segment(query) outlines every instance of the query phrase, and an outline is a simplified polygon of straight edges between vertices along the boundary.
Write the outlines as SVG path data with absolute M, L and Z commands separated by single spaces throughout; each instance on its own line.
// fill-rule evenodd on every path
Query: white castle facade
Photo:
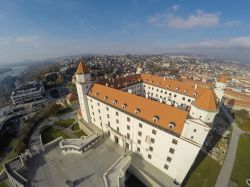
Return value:
M 138 67 L 137 74 L 131 75 L 109 80 L 105 80 L 95 83 L 91 81 L 91 77 L 84 63 L 80 63 L 76 73 L 76 84 L 81 112 L 82 120 L 101 129 L 105 133 L 115 142 L 129 151 L 135 152 L 147 161 L 174 179 L 177 183 L 181 184 L 195 160 L 212 126 L 213 119 L 218 112 L 218 104 L 226 87 L 226 82 L 218 82 L 215 89 L 205 87 L 181 81 L 159 77 L 147 74 L 141 74 L 143 70 L 141 66 Z

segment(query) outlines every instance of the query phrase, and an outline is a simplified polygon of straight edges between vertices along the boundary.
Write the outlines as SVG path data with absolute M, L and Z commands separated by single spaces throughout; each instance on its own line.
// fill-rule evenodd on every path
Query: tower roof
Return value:
M 77 69 L 76 74 L 84 74 L 88 72 L 88 68 L 87 67 L 82 60 L 81 60 L 79 64 Z
M 227 80 L 225 75 L 223 74 L 219 77 L 218 82 L 224 83 L 227 83 Z
M 142 66 L 140 62 L 137 66 L 137 68 L 142 68 Z
M 213 90 L 214 89 L 206 89 L 206 91 L 202 94 L 195 100 L 194 104 L 197 108 L 208 111 L 216 111 L 217 109 L 216 95 L 215 94 Z

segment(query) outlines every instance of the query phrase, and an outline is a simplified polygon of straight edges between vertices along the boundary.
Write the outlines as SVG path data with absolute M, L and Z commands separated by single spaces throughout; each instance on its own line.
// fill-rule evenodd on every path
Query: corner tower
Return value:
M 86 66 L 83 61 L 81 61 L 78 66 L 77 70 L 75 74 L 76 78 L 76 85 L 79 102 L 81 111 L 82 117 L 86 122 L 90 122 L 89 105 L 88 107 L 87 96 L 88 92 L 92 84 L 91 78 L 91 74 L 88 72 L 88 68 Z
M 140 74 L 144 71 L 143 70 L 141 63 L 139 63 L 137 67 L 137 68 L 136 74 Z
M 226 76 L 222 74 L 218 80 L 216 82 L 214 92 L 215 90 L 216 95 L 220 102 L 221 102 L 222 98 L 224 94 L 224 90 L 225 90 L 227 85 L 227 81 Z
M 214 89 L 208 89 L 203 93 L 191 104 L 190 115 L 193 118 L 200 119 L 205 123 L 212 123 L 216 114 L 217 114 L 217 101 L 216 96 L 213 90 Z

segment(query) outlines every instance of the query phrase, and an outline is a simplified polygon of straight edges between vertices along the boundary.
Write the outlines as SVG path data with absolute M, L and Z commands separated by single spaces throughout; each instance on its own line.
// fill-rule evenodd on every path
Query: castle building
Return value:
M 121 77 L 114 79 L 105 79 L 95 83 L 91 81 L 91 77 L 86 66 L 81 62 L 78 67 L 76 74 L 76 83 L 81 112 L 82 120 L 98 127 L 116 143 L 123 147 L 128 151 L 134 152 L 169 176 L 173 178 L 177 183 L 181 184 L 195 160 L 212 126 L 214 117 L 218 112 L 219 99 L 213 89 L 190 83 L 142 73 L 142 67 L 139 66 L 136 74 Z M 222 90 L 226 87 L 218 83 L 217 88 Z

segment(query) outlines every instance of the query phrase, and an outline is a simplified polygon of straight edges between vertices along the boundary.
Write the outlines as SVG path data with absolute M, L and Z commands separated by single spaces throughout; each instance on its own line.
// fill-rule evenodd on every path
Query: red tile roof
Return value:
M 225 83 L 227 83 L 227 80 L 225 75 L 223 74 L 222 74 L 219 79 L 218 82 Z
M 180 135 L 182 131 L 185 121 L 188 115 L 188 112 L 171 106 L 147 99 L 143 98 L 143 97 L 132 94 L 127 93 L 120 90 L 108 87 L 100 84 L 94 83 L 89 91 L 88 95 L 114 107 L 119 109 L 130 114 L 131 115 L 136 117 L 147 121 L 153 124 L 162 128 L 170 130 L 168 126 L 170 122 L 174 122 L 176 126 L 174 127 L 173 132 Z M 158 122 L 154 122 L 153 119 L 154 117 L 159 118 Z M 122 107 L 124 104 L 125 108 Z M 137 109 L 137 114 L 136 112 Z
M 213 90 L 214 89 L 208 89 L 194 101 L 194 105 L 198 108 L 208 111 L 215 111 L 213 112 L 217 111 L 217 105 L 216 96 Z
M 78 66 L 76 73 L 76 74 L 80 75 L 78 74 L 84 74 L 88 72 L 88 68 L 87 67 L 83 61 L 81 61 Z

